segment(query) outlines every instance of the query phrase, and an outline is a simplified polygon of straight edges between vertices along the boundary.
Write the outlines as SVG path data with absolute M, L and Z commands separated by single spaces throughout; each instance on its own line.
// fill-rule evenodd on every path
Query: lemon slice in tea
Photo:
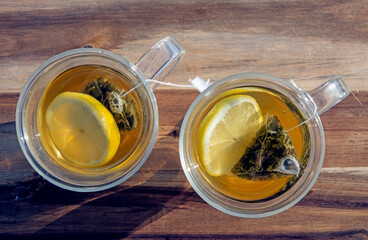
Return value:
M 46 112 L 46 121 L 52 140 L 63 157 L 67 160 L 83 167 L 96 167 L 101 166 L 109 162 L 115 154 L 120 142 L 120 135 L 119 130 L 113 116 L 106 107 L 93 97 L 86 94 L 73 92 L 63 92 L 56 97 L 51 103 Z
M 246 95 L 234 95 L 225 98 L 216 103 L 207 114 L 200 125 L 198 135 L 198 154 L 208 173 L 213 176 L 219 176 L 225 174 L 231 170 L 233 166 L 237 163 L 244 153 L 246 148 L 251 142 L 256 135 L 256 133 L 263 123 L 263 119 L 261 111 L 255 99 Z

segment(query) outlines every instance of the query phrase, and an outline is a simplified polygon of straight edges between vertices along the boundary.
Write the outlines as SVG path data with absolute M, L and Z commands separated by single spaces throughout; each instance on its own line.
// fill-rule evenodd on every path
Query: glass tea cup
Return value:
M 333 78 L 310 92 L 304 91 L 298 88 L 295 84 L 273 76 L 257 73 L 243 73 L 230 76 L 215 82 L 203 91 L 193 102 L 187 112 L 183 121 L 180 133 L 179 142 L 179 150 L 182 167 L 185 174 L 192 187 L 200 196 L 204 200 L 212 206 L 221 211 L 234 216 L 249 218 L 256 218 L 270 216 L 286 210 L 302 199 L 312 187 L 316 180 L 322 167 L 325 151 L 325 137 L 321 121 L 319 116 L 344 98 L 349 95 L 350 91 L 345 82 L 339 77 Z M 242 89 L 246 88 L 259 88 L 271 90 L 288 99 L 298 108 L 300 113 L 305 117 L 306 121 L 302 124 L 308 133 L 310 145 L 302 151 L 307 159 L 307 163 L 302 173 L 297 181 L 288 189 L 284 192 L 274 197 L 267 198 L 254 201 L 248 201 L 233 196 L 224 191 L 213 183 L 205 172 L 197 154 L 197 136 L 199 127 L 202 120 L 217 100 L 221 100 L 221 96 L 226 96 L 226 92 L 231 91 L 237 92 L 238 89 Z
M 94 48 L 83 48 L 70 50 L 52 57 L 43 63 L 29 78 L 20 94 L 16 111 L 16 130 L 19 143 L 23 152 L 31 166 L 44 178 L 55 185 L 65 189 L 81 192 L 90 192 L 103 190 L 115 186 L 131 177 L 143 164 L 148 157 L 154 145 L 157 136 L 158 126 L 158 108 L 153 90 L 158 84 L 149 85 L 146 79 L 155 79 L 161 81 L 174 69 L 184 55 L 184 48 L 171 36 L 167 36 L 158 42 L 151 48 L 134 64 L 117 54 L 106 50 Z M 37 123 L 37 111 L 41 103 L 42 96 L 52 81 L 66 71 L 82 66 L 97 66 L 107 67 L 121 76 L 128 81 L 132 88 L 139 84 L 143 85 L 135 88 L 135 94 L 139 97 L 139 101 L 142 108 L 142 128 L 136 148 L 131 151 L 129 156 L 125 156 L 114 165 L 95 168 L 83 168 L 66 163 L 61 163 L 57 161 L 42 143 L 40 127 Z

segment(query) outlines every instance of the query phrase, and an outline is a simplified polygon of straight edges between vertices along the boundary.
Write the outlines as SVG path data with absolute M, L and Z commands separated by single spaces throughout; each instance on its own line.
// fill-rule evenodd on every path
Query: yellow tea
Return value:
M 309 155 L 310 143 L 309 133 L 306 124 L 303 124 L 297 128 L 293 128 L 306 120 L 298 108 L 287 98 L 281 94 L 269 89 L 258 87 L 246 87 L 229 90 L 225 92 L 212 101 L 205 110 L 197 123 L 199 125 L 193 129 L 198 129 L 192 141 L 192 148 L 197 152 L 196 159 L 202 174 L 214 189 L 231 198 L 243 201 L 261 201 L 276 197 L 286 191 L 300 178 L 307 163 Z M 260 116 L 249 120 L 248 123 L 250 128 L 259 128 L 252 131 L 253 137 L 248 141 L 250 145 L 244 146 L 237 146 L 241 149 L 243 157 L 240 159 L 235 159 L 237 163 L 222 172 L 221 169 L 212 170 L 212 166 L 219 168 L 228 165 L 228 156 L 224 155 L 225 164 L 212 163 L 211 159 L 207 159 L 211 154 L 204 155 L 202 145 L 204 140 L 208 134 L 201 132 L 204 129 L 211 131 L 204 127 L 213 117 L 207 115 L 216 114 L 221 115 L 221 108 L 225 108 L 229 105 L 235 105 L 235 101 L 243 101 L 243 106 L 245 103 L 246 112 L 259 112 Z M 291 164 L 293 159 L 296 161 L 294 168 L 294 174 L 285 174 L 285 169 L 280 169 L 270 165 L 266 166 L 259 166 L 263 164 L 259 157 L 263 152 L 257 149 L 257 138 L 259 145 L 265 146 L 268 140 L 269 147 L 268 154 L 277 154 L 277 149 L 286 156 L 282 161 L 286 164 Z M 220 142 L 217 148 L 212 150 L 214 155 L 221 155 L 222 148 L 225 149 L 229 144 L 221 139 L 214 139 Z M 270 136 L 261 136 L 262 132 L 262 126 L 264 133 L 271 124 L 275 124 L 274 129 L 267 130 L 278 137 L 272 140 Z M 239 117 L 249 116 L 235 107 L 234 112 L 243 116 L 234 116 Z M 231 128 L 235 128 L 236 124 L 228 126 L 224 125 L 225 131 L 231 132 Z M 257 163 L 259 168 L 263 167 L 262 171 L 257 172 Z M 263 125 L 253 125 L 259 120 Z M 234 122 L 224 118 L 222 121 Z M 220 120 L 219 125 L 223 124 Z
M 106 82 L 99 82 L 101 89 L 104 87 L 114 88 L 117 92 L 128 92 L 132 87 L 130 82 L 126 77 L 110 68 L 94 65 L 86 65 L 73 68 L 66 71 L 57 76 L 48 86 L 44 92 L 40 103 L 37 109 L 37 124 L 42 144 L 51 157 L 59 164 L 74 171 L 91 172 L 110 168 L 119 164 L 123 164 L 136 149 L 138 145 L 142 132 L 142 115 L 143 113 L 138 94 L 134 91 L 128 94 L 127 98 L 134 107 L 136 118 L 133 122 L 131 127 L 125 128 L 117 121 L 119 127 L 120 141 L 117 151 L 110 161 L 102 166 L 90 169 L 82 167 L 68 160 L 62 155 L 52 139 L 49 129 L 47 125 L 46 116 L 47 110 L 55 98 L 62 93 L 67 92 L 87 93 L 93 96 L 93 92 L 90 92 L 90 89 L 94 88 L 93 84 L 97 85 L 97 81 L 102 79 Z M 117 94 L 110 100 L 112 101 L 119 97 Z M 107 98 L 105 99 L 104 106 L 108 106 Z M 100 101 L 101 99 L 96 99 Z

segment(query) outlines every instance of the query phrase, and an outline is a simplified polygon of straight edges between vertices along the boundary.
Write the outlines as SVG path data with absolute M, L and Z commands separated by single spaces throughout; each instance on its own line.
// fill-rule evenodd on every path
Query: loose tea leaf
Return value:
M 267 118 L 263 126 L 258 131 L 252 145 L 247 148 L 244 155 L 232 169 L 232 173 L 242 178 L 253 180 L 265 180 L 287 175 L 292 175 L 294 180 L 301 171 L 294 146 L 289 135 L 276 116 L 272 116 Z
M 123 96 L 120 90 L 118 89 L 105 78 L 101 77 L 96 77 L 93 81 L 88 84 L 83 92 L 92 96 L 102 103 L 113 115 L 116 122 L 120 130 L 131 130 L 136 128 L 138 124 L 138 113 L 133 99 L 129 95 Z

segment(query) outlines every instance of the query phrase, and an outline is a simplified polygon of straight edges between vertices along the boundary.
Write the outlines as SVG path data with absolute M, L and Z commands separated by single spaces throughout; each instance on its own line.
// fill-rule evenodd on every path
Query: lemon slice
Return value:
M 46 122 L 52 139 L 57 148 L 62 156 L 67 160 L 83 167 L 97 167 L 105 164 L 110 161 L 116 152 L 120 142 L 120 135 L 118 127 L 113 116 L 106 107 L 93 97 L 83 93 L 67 92 L 63 92 L 56 97 L 51 103 L 46 112 Z
M 256 135 L 256 133 L 263 123 L 263 119 L 261 111 L 255 99 L 246 95 L 234 95 L 225 98 L 216 103 L 204 118 L 200 125 L 198 135 L 198 154 L 208 173 L 213 176 L 219 176 L 225 174 L 231 170 L 245 152 L 246 148 L 251 142 Z

